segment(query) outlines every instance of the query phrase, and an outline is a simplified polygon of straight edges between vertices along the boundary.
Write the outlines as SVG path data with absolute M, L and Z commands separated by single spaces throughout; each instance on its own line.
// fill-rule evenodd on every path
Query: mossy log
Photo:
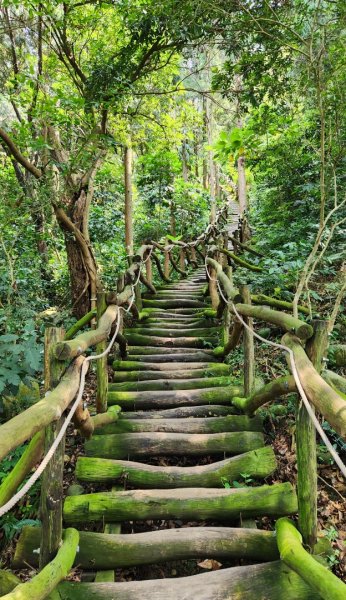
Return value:
M 135 346 L 131 345 L 129 348 L 129 354 L 142 355 L 149 355 L 153 354 L 167 356 L 167 349 L 161 347 L 139 346 Z M 190 354 L 194 356 L 202 352 L 196 352 L 196 349 L 192 348 L 171 348 L 168 354 L 172 355 L 182 353 L 182 352 L 186 355 Z M 207 354 L 211 355 L 212 350 L 205 348 L 202 353 L 206 356 Z
M 66 523 L 86 523 L 101 520 L 105 518 L 110 522 L 121 522 L 130 520 L 143 521 L 150 519 L 165 519 L 200 520 L 211 519 L 219 521 L 238 519 L 240 512 L 244 518 L 258 516 L 286 516 L 297 512 L 297 499 L 294 489 L 290 483 L 266 485 L 253 488 L 218 489 L 212 488 L 181 488 L 170 490 L 136 490 L 121 492 L 103 492 L 67 497 L 64 504 L 64 518 Z
M 169 319 L 165 320 L 161 319 L 152 319 L 148 318 L 144 323 L 140 324 L 140 327 L 146 328 L 151 330 L 158 328 L 166 330 L 169 329 L 178 329 L 185 330 L 207 328 L 209 329 L 210 326 L 217 326 L 217 322 L 215 320 L 212 324 L 210 321 L 203 319 L 197 319 L 185 321 Z M 138 325 L 135 326 L 138 328 Z
M 79 539 L 79 532 L 74 529 L 70 528 L 65 530 L 63 537 L 63 542 L 57 553 L 56 557 L 49 563 L 35 576 L 29 581 L 20 584 L 9 593 L 2 597 L 2 600 L 42 600 L 48 596 L 56 587 L 60 581 L 66 577 L 74 562 L 77 550 Z
M 159 456 L 200 456 L 227 453 L 231 455 L 242 453 L 262 447 L 264 443 L 263 433 L 259 432 L 241 432 L 202 434 L 172 433 L 124 433 L 96 435 L 85 443 L 85 451 L 87 456 L 103 458 L 118 458 Z
M 195 378 L 230 374 L 230 366 L 222 363 L 212 362 L 187 362 L 182 364 L 179 362 L 163 362 L 155 363 L 136 361 L 113 361 L 113 367 L 115 370 L 113 378 L 114 381 L 122 380 L 126 371 L 126 380 L 148 379 L 155 378 L 151 373 L 157 371 L 159 378 L 187 378 L 192 370 L 197 372 L 192 376 Z M 166 373 L 172 373 L 171 377 Z M 145 374 L 149 372 L 149 377 Z M 141 377 L 139 374 L 141 371 Z M 194 358 L 194 356 L 189 359 Z
M 282 343 L 290 348 L 293 352 L 296 365 L 301 383 L 309 400 L 315 407 L 341 436 L 346 437 L 346 403 L 345 399 L 326 383 L 313 366 L 306 354 L 298 338 L 290 334 L 285 334 L 282 339 Z
M 119 371 L 114 373 L 113 378 L 113 382 L 133 382 L 163 380 L 177 380 L 181 381 L 180 377 L 185 381 L 192 379 L 200 379 L 202 378 L 207 379 L 219 376 L 219 373 L 224 374 L 229 374 L 230 370 L 229 365 L 223 365 L 225 369 L 212 369 L 211 367 L 203 369 L 193 368 L 194 369 L 185 370 L 185 363 L 180 365 L 184 368 L 168 371 L 153 370 L 127 371 Z M 215 363 L 215 366 L 219 367 L 219 363 Z
M 168 348 L 176 346 L 179 347 L 189 347 L 203 349 L 206 344 L 214 345 L 215 341 L 215 337 L 158 337 L 150 335 L 144 335 L 137 333 L 132 333 L 132 330 L 129 330 L 127 336 L 128 342 L 134 345 L 155 346 L 159 346 Z
M 346 379 L 338 374 L 332 371 L 328 370 L 324 370 L 321 374 L 324 380 L 332 387 L 338 392 L 338 391 L 342 393 L 342 394 L 346 394 Z
M 69 328 L 65 334 L 64 338 L 66 341 L 72 339 L 80 329 L 81 329 L 87 324 L 95 317 L 96 317 L 97 311 L 96 309 L 93 309 L 86 314 Z
M 219 248 L 219 252 L 223 253 L 224 254 L 228 257 L 235 263 L 241 267 L 254 272 L 261 272 L 264 270 L 261 266 L 253 264 L 246 260 L 242 258 L 241 258 L 233 252 L 229 251 L 224 248 Z
M 169 409 L 146 411 L 126 411 L 126 417 L 133 419 L 145 419 L 149 418 L 154 419 L 179 418 L 202 417 L 209 417 L 236 414 L 236 410 L 233 406 L 219 405 L 203 405 L 199 406 L 186 406 Z
M 38 402 L 0 426 L 0 460 L 6 456 L 10 451 L 18 446 L 51 423 L 59 420 L 61 416 L 75 396 L 79 387 L 81 367 L 84 361 L 84 357 L 78 357 L 68 369 L 58 385 L 42 399 Z
M 147 339 L 152 337 L 175 338 L 183 339 L 188 338 L 209 339 L 212 337 L 217 337 L 220 332 L 220 327 L 198 328 L 193 328 L 175 329 L 174 327 L 168 328 L 159 328 L 161 327 L 149 328 L 141 326 L 132 328 L 129 331 L 129 335 L 133 340 L 133 335 L 136 334 L 147 337 Z
M 80 532 L 79 548 L 74 563 L 84 569 L 112 569 L 122 567 L 130 567 L 141 565 L 158 564 L 173 560 L 185 560 L 210 556 L 221 559 L 246 558 L 254 560 L 269 561 L 278 559 L 279 555 L 274 532 L 252 529 L 242 530 L 238 528 L 226 527 L 190 527 L 131 534 L 110 534 L 86 532 Z M 22 568 L 29 564 L 37 567 L 37 559 L 34 551 L 38 546 L 40 540 L 39 536 L 40 528 L 34 527 L 25 527 L 19 539 L 12 564 L 14 568 Z
M 194 597 L 200 600 L 267 600 L 321 600 L 307 584 L 293 571 L 279 561 L 275 562 L 229 568 L 187 577 L 156 580 L 151 580 L 98 584 L 94 583 L 80 583 L 65 582 L 59 585 L 59 600 L 108 600 L 113 597 L 119 600 L 163 600 L 187 600 Z
M 236 308 L 239 313 L 244 316 L 262 320 L 280 326 L 285 331 L 295 333 L 300 339 L 305 340 L 309 338 L 313 335 L 313 327 L 310 325 L 292 316 L 282 312 L 271 309 L 265 306 L 255 306 L 244 304 L 237 304 Z
M 154 285 L 150 282 L 147 279 L 141 271 L 140 276 L 140 282 L 149 290 L 151 294 L 156 295 L 157 293 L 157 291 Z
M 208 257 L 206 260 L 206 264 L 215 270 L 216 276 L 220 283 L 226 295 L 227 299 L 232 300 L 235 302 L 241 302 L 241 296 L 238 289 L 233 286 L 232 282 L 227 275 L 223 271 L 222 267 L 219 262 L 213 259 Z
M 156 299 L 176 299 L 179 293 L 179 299 L 196 299 L 198 300 L 203 297 L 202 289 L 187 289 L 181 288 L 169 289 L 165 288 L 167 289 L 157 291 Z
M 12 470 L 3 480 L 0 486 L 0 507 L 4 505 L 7 501 L 11 499 L 18 487 L 24 480 L 26 476 L 38 462 L 41 458 L 43 453 L 44 445 L 45 432 L 42 430 L 36 433 L 24 451 L 24 452 Z
M 229 385 L 233 382 L 230 377 L 202 377 L 204 378 L 188 379 L 178 379 L 174 380 L 170 379 L 160 379 L 130 382 L 113 383 L 109 385 L 109 392 L 118 391 L 149 391 L 172 390 L 194 389 L 198 389 L 216 387 L 223 387 Z
M 334 364 L 338 367 L 345 367 L 346 365 L 346 345 L 340 344 L 333 344 L 329 346 L 328 353 L 328 357 L 331 361 Z
M 91 330 L 81 334 L 72 340 L 57 343 L 54 349 L 54 357 L 60 360 L 69 360 L 84 353 L 90 346 L 95 345 L 102 341 L 106 340 L 111 330 L 112 325 L 118 313 L 118 307 L 110 304 L 100 319 L 97 329 Z
M 233 242 L 236 245 L 250 253 L 261 258 L 265 256 L 265 255 L 252 247 L 246 244 L 242 243 L 237 239 L 234 237 L 230 235 L 229 236 L 229 240 Z
M 184 312 L 188 308 L 203 308 L 206 306 L 204 302 L 197 300 L 187 299 L 183 300 L 177 299 L 160 299 L 143 299 L 143 305 L 145 308 L 149 307 L 159 309 L 170 309 L 169 310 L 182 308 Z
M 243 389 L 239 386 L 230 386 L 226 387 L 211 388 L 192 390 L 187 390 L 128 392 L 109 392 L 107 397 L 109 405 L 117 404 L 124 409 L 161 408 L 167 408 L 185 405 L 214 404 L 230 404 L 232 397 L 243 395 Z
M 160 489 L 194 487 L 206 487 L 223 488 L 225 479 L 231 483 L 240 478 L 242 472 L 255 479 L 259 480 L 269 476 L 276 468 L 276 459 L 272 448 L 267 446 L 216 462 L 207 465 L 188 467 L 163 467 L 130 461 L 83 457 L 79 458 L 76 465 L 76 476 L 80 481 L 112 484 L 121 479 L 131 486 L 141 489 L 151 488 Z
M 277 541 L 281 559 L 305 581 L 316 593 L 316 597 L 320 597 L 326 600 L 345 600 L 346 596 L 346 584 L 339 579 L 323 565 L 312 556 L 303 548 L 301 535 L 294 525 L 293 522 L 286 518 L 281 518 L 276 522 Z
M 127 360 L 132 361 L 138 361 L 144 363 L 167 363 L 167 361 L 175 361 L 181 364 L 181 368 L 185 368 L 184 364 L 194 359 L 194 365 L 197 362 L 205 363 L 207 361 L 214 364 L 217 364 L 217 357 L 206 353 L 205 348 L 199 352 L 198 349 L 194 349 L 196 354 L 185 354 L 186 348 L 173 348 L 181 351 L 177 354 L 171 353 L 172 347 L 164 354 L 156 354 L 144 355 L 132 354 L 127 356 Z M 151 350 L 155 352 L 155 347 Z M 188 348 L 188 350 L 192 350 L 194 348 Z
M 251 294 L 251 299 L 253 303 L 261 305 L 267 305 L 276 308 L 281 308 L 285 310 L 289 310 L 292 311 L 293 307 L 293 303 L 281 300 L 262 294 Z M 309 316 L 310 314 L 309 308 L 301 305 L 297 306 L 298 311 L 305 315 Z
M 213 353 L 215 357 L 224 357 L 228 355 L 232 350 L 236 348 L 240 340 L 243 330 L 243 324 L 237 319 L 235 319 L 227 341 L 224 346 L 219 346 L 214 349 Z
M 17 586 L 21 583 L 20 579 L 14 574 L 7 570 L 0 569 L 0 597 L 1 597 L 10 592 Z M 38 564 L 38 558 L 37 561 Z
M 157 420 L 153 419 L 128 419 L 125 415 L 116 422 L 105 426 L 98 432 L 100 435 L 109 434 L 131 432 L 141 432 L 192 433 L 208 433 L 250 431 L 262 431 L 262 420 L 257 417 L 251 418 L 244 415 L 235 415 L 223 417 L 214 417 L 189 419 L 183 418 L 161 419 Z
M 254 391 L 248 398 L 232 398 L 232 404 L 238 409 L 251 416 L 264 404 L 277 398 L 293 392 L 297 392 L 295 381 L 293 376 L 283 376 L 275 379 L 259 389 Z
M 167 283 L 171 282 L 170 281 L 169 277 L 166 276 L 163 269 L 159 258 L 155 252 L 152 252 L 151 255 L 152 260 L 154 261 L 157 268 L 158 273 L 162 280 L 166 282 Z

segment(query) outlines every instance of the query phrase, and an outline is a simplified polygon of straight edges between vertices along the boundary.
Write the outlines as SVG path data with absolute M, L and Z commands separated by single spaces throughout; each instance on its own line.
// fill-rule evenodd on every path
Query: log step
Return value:
M 157 355 L 161 354 L 165 356 L 167 355 L 167 349 L 162 347 L 138 346 L 129 345 L 128 350 L 129 354 L 146 355 L 150 355 L 152 354 Z M 193 355 L 194 357 L 199 354 L 203 354 L 207 360 L 211 360 L 212 354 L 212 350 L 205 348 L 202 353 L 197 351 L 193 348 L 184 348 L 174 347 L 176 348 L 171 348 L 168 355 L 171 355 L 183 353 L 185 355 Z
M 208 345 L 211 347 L 215 345 L 215 337 L 177 337 L 179 338 L 149 335 L 144 335 L 136 332 L 132 333 L 132 330 L 129 330 L 126 335 L 129 344 L 147 346 L 156 346 L 167 347 L 167 348 L 176 346 L 181 347 L 199 348 L 202 349 Z
M 60 584 L 56 589 L 56 600 L 109 600 L 113 598 L 117 600 L 187 600 L 194 598 L 202 600 L 321 600 L 311 588 L 293 571 L 280 561 L 229 568 L 186 577 L 158 580 L 153 580 L 107 583 L 83 583 L 65 582 Z
M 138 490 L 118 492 L 102 492 L 66 497 L 63 509 L 63 514 L 66 525 L 86 523 L 107 519 L 108 522 L 141 521 L 156 519 L 206 520 L 229 521 L 233 519 L 239 519 L 240 513 L 243 518 L 266 516 L 283 516 L 297 513 L 297 498 L 293 487 L 289 482 L 251 488 L 246 487 L 233 489 L 197 488 L 182 488 L 159 490 Z
M 172 408 L 183 405 L 218 404 L 230 404 L 232 397 L 243 396 L 243 388 L 239 386 L 225 386 L 227 387 L 210 388 L 191 390 L 141 391 L 143 392 L 109 392 L 107 396 L 109 407 L 116 404 L 121 406 L 124 410 L 131 409 L 156 408 Z
M 156 300 L 152 299 L 143 299 L 143 307 L 155 308 L 160 309 L 180 309 L 184 312 L 189 308 L 208 308 L 207 304 L 203 302 L 198 300 L 186 299 L 181 300 L 179 299 Z
M 227 527 L 186 527 L 188 528 L 170 529 L 132 534 L 109 534 L 80 531 L 79 547 L 74 564 L 85 569 L 110 569 L 142 565 L 157 564 L 173 560 L 185 560 L 210 556 L 220 559 L 246 558 L 254 560 L 269 561 L 278 559 L 279 555 L 274 532 L 251 529 L 242 530 L 237 528 Z M 41 527 L 29 527 L 24 528 L 20 536 L 12 563 L 12 567 L 17 569 L 24 568 L 29 564 L 33 567 L 38 567 L 39 557 L 35 551 L 40 545 Z
M 194 348 L 195 354 L 186 354 L 182 352 L 186 349 L 179 349 L 180 353 L 173 354 L 172 352 L 173 348 L 168 349 L 160 348 L 156 348 L 158 349 L 167 351 L 163 354 L 128 354 L 127 360 L 131 361 L 150 362 L 157 362 L 157 363 L 170 361 L 179 362 L 188 362 L 192 360 L 192 357 L 195 362 L 212 362 L 217 363 L 218 359 L 214 357 L 210 354 L 205 353 L 205 349 L 202 351 L 198 351 Z M 155 348 L 150 349 L 155 352 Z
M 155 327 L 147 327 L 143 326 L 141 327 L 134 327 L 130 329 L 131 335 L 136 334 L 142 335 L 148 337 L 173 337 L 185 339 L 185 338 L 205 338 L 209 339 L 211 337 L 218 336 L 220 332 L 220 327 L 210 327 L 206 329 L 199 328 L 197 329 L 187 328 L 181 329 L 174 329 L 173 327 L 161 328 L 159 326 Z
M 84 457 L 78 458 L 76 466 L 76 477 L 83 482 L 105 483 L 111 485 L 120 480 L 124 480 L 129 485 L 140 489 L 151 488 L 183 488 L 188 487 L 223 488 L 225 480 L 231 483 L 240 479 L 243 472 L 249 476 L 259 481 L 270 475 L 276 468 L 276 459 L 272 448 L 267 446 L 206 465 L 187 467 L 164 467 L 131 461 Z
M 264 446 L 263 432 L 253 431 L 242 431 L 240 432 L 228 432 L 205 434 L 171 433 L 155 432 L 106 434 L 102 435 L 95 435 L 85 443 L 85 451 L 87 456 L 106 458 L 123 458 L 157 456 L 202 456 L 226 453 L 230 455 L 238 454 L 259 448 Z
M 144 419 L 148 418 L 153 419 L 178 418 L 209 417 L 236 414 L 237 410 L 234 406 L 218 405 L 203 405 L 199 406 L 185 406 L 172 409 L 140 411 L 126 411 L 126 417 L 132 419 Z
M 150 380 L 115 383 L 109 384 L 109 392 L 122 391 L 146 391 L 150 390 L 155 391 L 172 390 L 195 389 L 227 386 L 232 384 L 231 376 L 222 376 L 220 377 L 205 377 L 193 379 L 158 379 Z
M 194 370 L 202 370 L 207 373 L 214 376 L 224 374 L 230 374 L 230 366 L 223 363 L 201 362 L 192 362 L 182 363 L 178 362 L 150 363 L 151 362 L 146 363 L 138 361 L 117 361 L 119 360 L 113 362 L 113 369 L 120 371 L 148 371 L 169 372 L 187 370 L 187 371 Z M 185 378 L 185 376 L 180 375 L 179 378 Z M 191 360 L 195 356 L 191 356 Z M 161 373 L 161 379 L 163 376 Z
M 262 419 L 259 417 L 250 417 L 243 415 L 234 415 L 219 417 L 196 418 L 190 419 L 183 418 L 161 419 L 128 419 L 125 412 L 116 422 L 104 426 L 97 431 L 98 435 L 121 433 L 161 432 L 168 433 L 188 433 L 192 434 L 199 433 L 214 433 L 229 432 L 252 431 L 262 431 L 263 427 Z

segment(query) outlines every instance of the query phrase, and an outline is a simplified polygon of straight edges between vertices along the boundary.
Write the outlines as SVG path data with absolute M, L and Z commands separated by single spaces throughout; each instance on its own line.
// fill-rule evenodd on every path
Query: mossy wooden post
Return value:
M 98 359 L 96 365 L 97 383 L 96 409 L 99 414 L 107 411 L 108 376 L 107 365 L 107 355 L 105 357 Z M 107 307 L 105 292 L 99 292 L 97 296 L 97 314 L 98 322 L 105 311 Z M 107 348 L 107 340 L 105 340 L 96 345 L 96 354 L 100 354 Z
M 223 330 L 222 343 L 223 347 L 227 346 L 230 337 L 231 317 L 231 313 L 230 309 L 229 304 L 226 304 L 224 311 L 223 320 Z M 224 271 L 227 276 L 232 283 L 232 278 L 233 276 L 232 271 L 232 267 L 228 266 L 224 267 Z
M 181 270 L 184 271 L 185 271 L 185 251 L 182 247 L 180 250 L 179 257 L 179 265 Z
M 253 324 L 253 319 L 247 316 L 244 320 L 246 324 L 250 327 L 250 331 L 247 327 L 244 327 L 243 339 L 244 355 L 244 391 L 246 397 L 250 395 L 252 391 L 254 382 L 254 372 L 255 366 L 254 347 Z M 249 286 L 243 285 L 239 287 L 242 295 L 244 304 L 251 305 L 251 295 Z
M 165 248 L 164 253 L 164 276 L 168 279 L 169 279 L 170 271 L 170 267 L 169 250 Z M 168 241 L 166 241 L 166 245 L 168 245 Z
M 42 534 L 40 548 L 40 565 L 41 569 L 52 560 L 58 550 L 62 537 L 63 480 L 64 459 L 65 451 L 65 435 L 42 475 L 41 490 L 40 514 L 42 525 Z M 65 332 L 63 328 L 47 328 L 45 331 L 44 376 L 45 391 L 48 392 L 56 386 L 65 367 L 64 362 L 54 359 L 53 352 L 55 344 L 63 340 Z M 52 423 L 45 429 L 45 455 L 56 438 L 63 424 L 65 418 L 63 415 L 59 420 Z
M 297 490 L 298 498 L 299 528 L 303 538 L 304 543 L 312 553 L 317 540 L 317 465 L 316 442 L 316 430 L 306 410 L 302 401 L 298 405 L 297 411 L 296 424 L 296 443 L 298 482 Z M 306 349 L 307 354 L 317 371 L 321 373 L 323 358 L 326 354 L 328 342 L 328 321 L 318 321 L 313 322 L 314 334 L 307 344 Z

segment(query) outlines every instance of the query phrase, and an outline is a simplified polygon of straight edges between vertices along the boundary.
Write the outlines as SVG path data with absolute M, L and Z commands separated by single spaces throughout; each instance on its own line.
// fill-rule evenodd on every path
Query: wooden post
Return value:
M 166 278 L 169 278 L 170 272 L 170 267 L 169 252 L 166 248 L 164 251 L 164 274 Z M 166 241 L 166 245 L 168 245 L 168 241 Z
M 181 270 L 185 271 L 185 251 L 182 247 L 180 250 L 179 259 L 179 265 Z
M 251 331 L 244 327 L 243 337 L 244 359 L 244 393 L 246 397 L 250 395 L 252 391 L 254 383 L 255 360 L 254 353 L 253 319 L 248 317 L 244 318 L 245 323 L 250 327 Z M 250 287 L 246 285 L 241 285 L 239 288 L 245 304 L 251 304 L 251 298 Z
M 145 263 L 146 271 L 146 278 L 148 282 L 148 283 L 152 284 L 153 279 L 152 274 L 152 261 L 150 257 L 148 258 L 147 258 Z
M 193 262 L 197 262 L 197 259 L 196 250 L 194 246 L 191 246 L 191 259 Z
M 296 443 L 298 482 L 297 488 L 298 500 L 299 528 L 303 538 L 304 544 L 309 547 L 311 554 L 317 541 L 317 465 L 316 442 L 316 430 L 310 418 L 302 401 L 298 404 L 296 419 Z M 326 354 L 328 343 L 328 322 L 319 320 L 313 322 L 314 330 L 314 335 L 308 342 L 306 346 L 306 352 L 317 371 L 321 372 L 323 358 Z
M 227 303 L 224 310 L 223 321 L 223 338 L 222 343 L 224 348 L 226 346 L 229 340 L 230 335 L 231 319 L 231 313 L 230 308 L 228 304 Z M 232 267 L 228 266 L 224 267 L 224 271 L 227 276 L 230 280 L 232 283 L 233 276 Z
M 96 407 L 97 413 L 102 413 L 107 411 L 108 376 L 107 361 L 107 356 L 106 356 L 97 360 L 96 368 L 97 378 L 97 384 Z M 105 291 L 97 294 L 97 316 L 98 322 L 105 311 L 107 307 Z M 107 340 L 105 340 L 96 345 L 96 355 L 101 353 L 107 348 Z
M 42 533 L 40 547 L 40 555 L 39 564 L 41 570 L 55 555 L 61 542 L 62 536 L 63 479 L 65 448 L 65 435 L 42 475 L 41 489 L 40 512 L 42 527 Z M 64 339 L 64 329 L 51 327 L 45 329 L 44 366 L 44 385 L 46 394 L 56 386 L 65 367 L 64 363 L 55 359 L 53 355 L 53 349 L 56 343 Z M 49 425 L 45 430 L 44 454 L 46 454 L 59 433 L 66 417 L 62 416 L 59 420 Z

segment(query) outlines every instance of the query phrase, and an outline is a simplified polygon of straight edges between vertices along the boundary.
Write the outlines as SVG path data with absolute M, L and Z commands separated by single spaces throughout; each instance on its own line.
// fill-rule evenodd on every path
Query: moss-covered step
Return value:
M 145 355 L 172 355 L 178 354 L 191 355 L 195 356 L 200 354 L 204 356 L 206 360 L 210 360 L 213 355 L 213 349 L 206 348 L 201 351 L 197 351 L 193 348 L 181 348 L 177 347 L 171 348 L 167 352 L 167 348 L 146 346 L 138 346 L 128 345 L 128 354 Z
M 157 456 L 182 456 L 186 455 L 197 456 L 220 454 L 225 453 L 234 455 L 259 448 L 265 444 L 262 432 L 243 432 L 227 432 L 207 434 L 167 433 L 160 432 L 138 433 L 124 433 L 96 435 L 85 443 L 85 451 L 87 456 L 106 458 L 123 458 Z
M 216 320 L 213 321 L 204 319 L 190 319 L 182 321 L 183 320 L 173 319 L 174 318 L 169 319 L 167 318 L 149 318 L 143 321 L 143 326 L 147 327 L 151 329 L 156 327 L 167 328 L 182 328 L 180 329 L 193 328 L 210 327 L 210 325 L 217 324 Z
M 166 328 L 162 328 L 156 327 L 150 328 L 138 326 L 130 329 L 127 333 L 127 337 L 132 336 L 136 334 L 147 337 L 157 337 L 170 338 L 174 337 L 183 339 L 188 338 L 206 338 L 217 337 L 220 332 L 220 328 L 216 327 L 202 328 L 195 329 L 189 328 L 182 329 Z
M 80 532 L 80 539 L 75 564 L 84 569 L 110 569 L 162 563 L 173 560 L 184 560 L 211 556 L 218 559 L 235 559 L 245 558 L 254 560 L 269 561 L 276 560 L 279 556 L 274 532 L 254 529 L 242 529 L 230 527 L 190 527 L 131 534 L 110 534 L 87 532 Z M 34 567 L 38 567 L 39 557 L 36 551 L 40 544 L 41 527 L 25 527 L 20 535 L 12 564 L 12 569 L 26 568 L 28 564 Z
M 106 483 L 110 485 L 120 480 L 124 480 L 129 485 L 141 489 L 149 488 L 206 487 L 223 488 L 225 481 L 233 482 L 242 478 L 242 473 L 256 480 L 260 480 L 270 475 L 276 468 L 276 461 L 273 449 L 269 445 L 261 448 L 219 461 L 210 464 L 190 467 L 163 467 L 131 461 L 84 457 L 78 458 L 76 466 L 76 476 L 81 482 Z
M 59 584 L 54 593 L 54 600 L 108 600 L 113 599 L 124 600 L 188 600 L 195 598 L 202 600 L 275 600 L 281 599 L 290 600 L 321 600 L 297 574 L 277 561 L 277 562 L 230 568 L 182 578 L 106 583 L 87 582 L 79 583 L 68 581 Z
M 196 318 L 196 315 L 202 314 L 204 317 L 204 312 L 199 308 L 191 308 L 183 309 L 161 310 L 156 309 L 152 308 L 145 308 L 141 313 L 142 318 L 150 317 L 155 318 L 171 318 L 178 319 L 182 321 L 188 320 L 192 318 Z
M 215 337 L 198 336 L 184 337 L 169 337 L 149 335 L 144 335 L 133 332 L 131 329 L 126 332 L 126 338 L 129 344 L 147 346 L 159 346 L 169 348 L 174 346 L 183 348 L 186 347 L 202 349 L 207 346 L 211 347 L 215 345 Z
M 230 373 L 230 366 L 222 363 L 204 362 L 192 362 L 195 356 L 191 356 L 189 362 L 183 364 L 177 361 L 173 362 L 155 363 L 135 361 L 121 361 L 117 360 L 113 362 L 113 368 L 115 369 L 114 378 L 118 375 L 117 371 L 122 372 L 126 371 L 130 372 L 149 371 L 154 371 L 161 373 L 160 378 L 163 378 L 162 372 L 163 373 L 186 370 L 187 371 L 196 370 L 203 371 L 208 376 L 212 376 L 225 375 Z M 180 375 L 179 378 L 185 378 L 185 375 Z
M 233 406 L 221 405 L 198 405 L 196 406 L 185 406 L 173 408 L 174 409 L 129 411 L 125 412 L 126 418 L 135 419 L 148 419 L 146 418 L 155 419 L 178 418 L 210 417 L 237 414 L 237 410 Z
M 135 433 L 146 432 L 185 433 L 209 433 L 251 431 L 262 431 L 262 419 L 258 417 L 251 418 L 244 415 L 233 415 L 222 417 L 193 418 L 193 419 L 182 418 L 162 419 L 128 419 L 125 412 L 116 422 L 106 425 L 98 430 L 99 435 L 118 433 L 135 432 Z
M 205 308 L 208 306 L 203 302 L 198 300 L 186 299 L 181 300 L 181 299 L 176 297 L 175 299 L 160 300 L 148 299 L 143 299 L 143 307 L 145 308 L 150 307 L 148 308 L 164 309 L 166 308 L 170 310 L 173 309 L 181 309 L 185 312 L 189 308 Z
M 194 349 L 196 354 L 185 354 L 183 348 L 180 353 L 174 354 L 171 353 L 172 348 L 166 350 L 166 354 L 128 354 L 126 359 L 130 361 L 138 361 L 144 363 L 161 363 L 169 361 L 173 362 L 184 363 L 190 362 L 192 360 L 195 362 L 212 362 L 217 363 L 219 359 L 209 354 L 205 354 L 204 348 L 200 353 L 197 349 Z M 182 364 L 182 368 L 186 367 Z
M 159 379 L 139 381 L 112 383 L 109 384 L 109 392 L 122 391 L 148 391 L 173 390 L 196 389 L 227 386 L 232 384 L 233 382 L 230 376 L 223 376 L 219 377 L 207 377 L 188 379 Z
M 132 409 L 161 408 L 171 408 L 184 405 L 217 404 L 227 404 L 231 403 L 232 398 L 236 396 L 242 396 L 243 389 L 239 386 L 228 386 L 222 387 L 191 390 L 144 391 L 142 392 L 109 392 L 107 396 L 109 406 L 117 404 L 124 410 Z
M 232 489 L 198 488 L 182 488 L 159 490 L 136 490 L 120 492 L 101 492 L 69 497 L 65 499 L 63 512 L 65 523 L 70 524 L 88 523 L 105 519 L 109 522 L 121 522 L 131 520 L 165 519 L 200 520 L 210 519 L 223 521 L 237 519 L 241 513 L 243 518 L 265 516 L 286 516 L 297 512 L 297 497 L 293 487 L 289 482 L 250 488 L 246 487 Z

